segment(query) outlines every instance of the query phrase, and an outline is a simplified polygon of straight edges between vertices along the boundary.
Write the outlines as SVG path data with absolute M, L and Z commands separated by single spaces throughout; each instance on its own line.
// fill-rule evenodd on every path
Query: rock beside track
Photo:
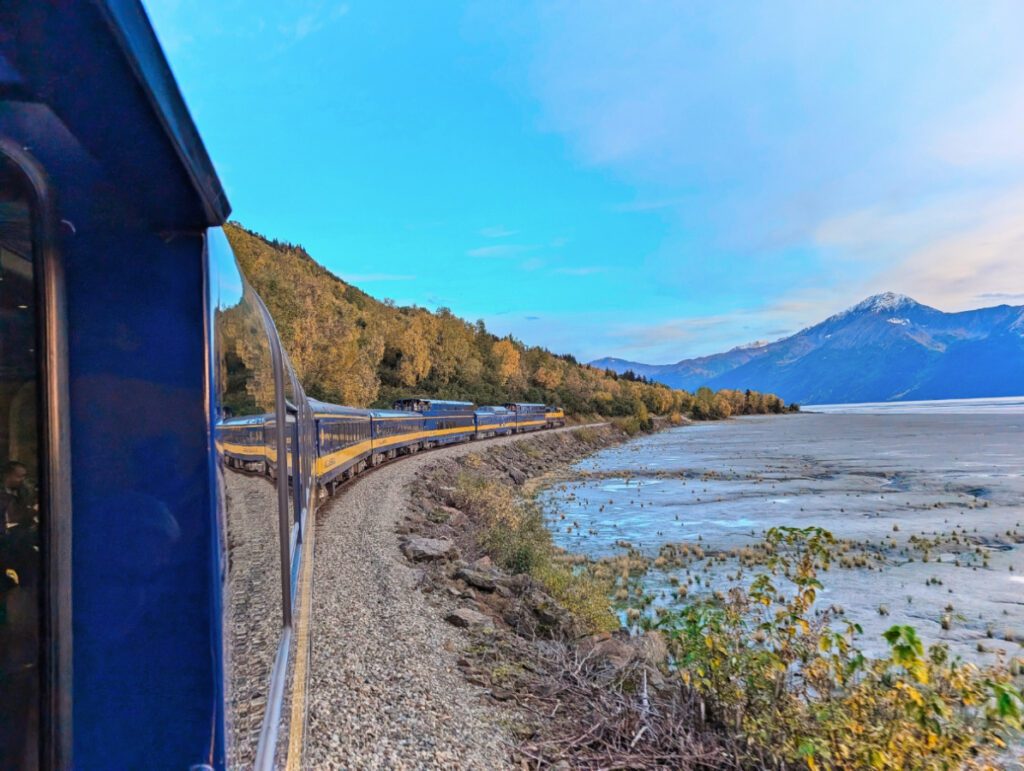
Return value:
M 466 646 L 466 632 L 451 625 L 418 587 L 424 573 L 402 555 L 397 528 L 413 511 L 408 488 L 426 467 L 467 453 L 572 430 L 562 430 L 458 445 L 403 459 L 359 479 L 318 513 L 307 731 L 303 765 L 308 768 L 381 769 L 430 768 L 509 769 L 511 738 L 505 726 L 513 714 L 481 700 L 486 691 L 464 678 L 458 669 L 459 651 Z M 486 634 L 487 626 L 471 626 L 472 634 Z M 438 510 L 439 520 L 453 514 Z
M 443 538 L 439 539 L 419 537 L 405 538 L 401 545 L 402 552 L 412 561 L 426 561 L 450 559 L 458 557 L 458 550 L 453 542 Z
M 467 608 L 460 608 L 451 612 L 446 616 L 446 620 L 453 625 L 458 627 L 465 628 L 491 626 L 491 621 L 490 617 L 477 611 Z

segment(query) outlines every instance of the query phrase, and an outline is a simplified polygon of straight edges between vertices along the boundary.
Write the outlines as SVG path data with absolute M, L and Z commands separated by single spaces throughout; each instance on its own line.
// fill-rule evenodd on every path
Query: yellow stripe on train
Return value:
M 396 436 L 373 440 L 367 440 L 320 457 L 317 462 L 317 473 L 321 474 L 334 469 L 348 461 L 377 449 L 383 449 L 398 444 L 436 437 L 461 433 L 470 434 L 476 430 L 471 425 L 447 429 L 439 429 L 407 433 Z

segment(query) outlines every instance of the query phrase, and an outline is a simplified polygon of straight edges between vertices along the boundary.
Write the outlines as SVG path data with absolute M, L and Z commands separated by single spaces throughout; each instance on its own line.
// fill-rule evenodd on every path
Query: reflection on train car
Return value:
M 253 472 L 268 473 L 268 458 L 265 434 L 266 414 L 236 418 L 229 418 L 216 425 L 216 447 L 225 465 L 231 468 Z
M 371 415 L 369 410 L 340 406 L 309 399 L 315 422 L 317 443 L 316 474 L 321 487 L 331 492 L 343 481 L 350 478 L 367 467 L 371 453 Z
M 282 631 L 288 622 L 286 609 L 290 593 L 282 591 L 282 576 L 290 574 L 287 564 L 282 565 L 281 519 L 276 468 L 278 455 L 276 378 L 272 331 L 262 303 L 243 277 L 222 234 L 209 239 L 210 284 L 214 297 L 211 349 L 217 411 L 223 416 L 214 429 L 223 469 L 230 472 L 219 477 L 225 509 L 226 545 L 226 583 L 224 588 L 225 686 L 228 767 L 241 767 L 254 765 L 266 725 L 274 719 L 267 714 L 266 702 Z
M 27 184 L 13 164 L 0 156 L 0 349 L 0 454 L 2 481 L 0 485 L 0 694 L 0 768 L 37 768 L 38 762 L 40 719 L 38 706 L 41 674 L 39 592 L 41 566 L 39 542 L 40 520 L 35 488 L 30 480 L 38 475 L 38 439 L 36 427 L 37 372 L 36 285 L 38 279 L 32 234 L 32 196 Z

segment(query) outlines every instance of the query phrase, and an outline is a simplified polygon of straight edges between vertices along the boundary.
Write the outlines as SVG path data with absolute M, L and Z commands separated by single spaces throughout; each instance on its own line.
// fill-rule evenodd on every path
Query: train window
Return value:
M 219 231 L 211 231 L 208 243 L 213 339 L 213 370 L 219 410 L 216 428 L 218 432 L 241 418 L 256 422 L 256 443 L 241 447 L 218 441 L 221 448 L 220 483 L 226 513 L 226 567 L 224 643 L 228 767 L 234 768 L 253 766 L 284 616 L 281 576 L 282 568 L 277 480 L 288 476 L 281 473 L 276 441 L 275 384 L 269 335 L 259 301 L 239 271 L 227 241 Z
M 0 160 L 0 441 L 3 483 L 0 493 L 0 683 L 0 768 L 38 768 L 40 747 L 41 661 L 42 624 L 40 590 L 43 585 L 40 533 L 41 515 L 35 486 L 40 474 L 39 436 L 37 414 L 39 391 L 38 373 L 37 282 L 33 240 L 33 195 L 19 171 L 7 160 Z

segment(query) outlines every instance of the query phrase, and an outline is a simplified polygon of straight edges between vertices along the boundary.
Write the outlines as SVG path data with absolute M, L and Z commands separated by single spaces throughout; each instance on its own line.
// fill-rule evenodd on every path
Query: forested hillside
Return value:
M 416 307 L 401 307 L 377 300 L 344 282 L 316 263 L 302 247 L 267 239 L 236 224 L 226 226 L 226 233 L 244 271 L 267 305 L 293 365 L 308 394 L 322 400 L 357 406 L 389 406 L 395 398 L 416 395 L 469 400 L 481 404 L 527 401 L 562 405 L 569 414 L 597 414 L 607 416 L 635 416 L 646 422 L 648 414 L 692 414 L 703 419 L 739 413 L 783 411 L 783 402 L 774 396 L 736 391 L 713 393 L 704 389 L 695 395 L 641 379 L 579 364 L 571 355 L 560 355 L 488 332 L 482 322 L 468 323 L 442 308 L 435 313 Z

